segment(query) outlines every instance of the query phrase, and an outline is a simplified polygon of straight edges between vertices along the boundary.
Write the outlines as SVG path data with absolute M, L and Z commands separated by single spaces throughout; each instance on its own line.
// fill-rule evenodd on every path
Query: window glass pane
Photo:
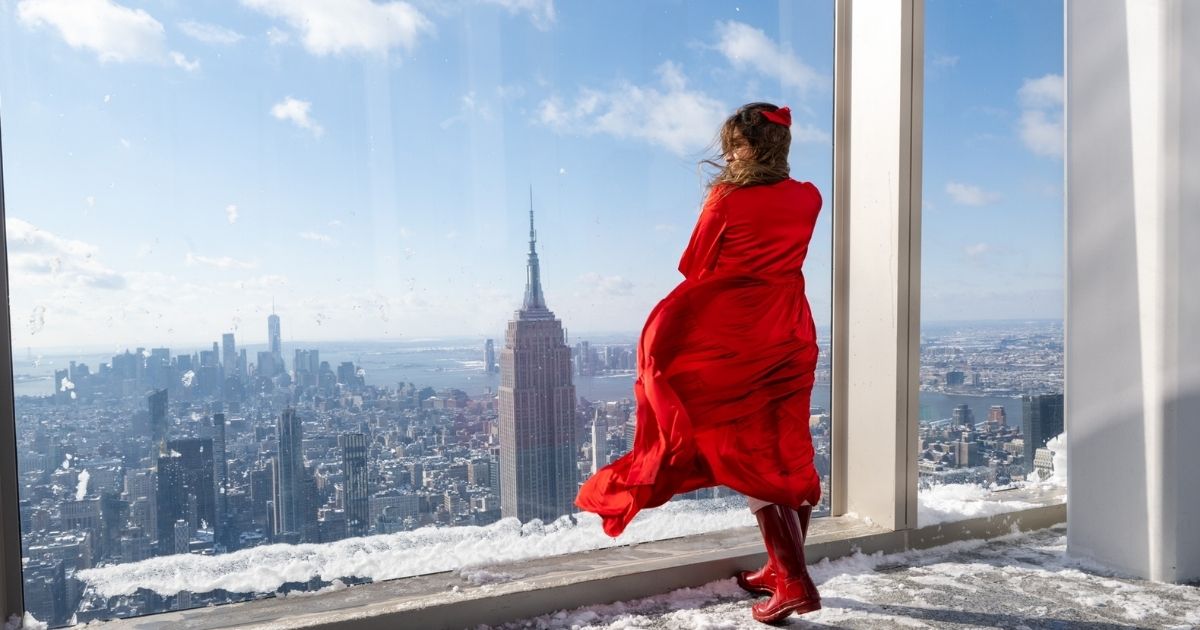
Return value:
M 492 563 L 754 524 L 743 498 L 726 489 L 700 489 L 640 515 L 621 538 L 609 539 L 592 513 L 573 513 L 577 484 L 631 447 L 638 336 L 650 310 L 683 279 L 676 268 L 696 221 L 708 176 L 698 168 L 725 115 L 756 99 L 792 106 L 792 176 L 815 184 L 826 198 L 804 269 L 821 351 L 811 412 L 818 468 L 828 497 L 830 223 L 833 9 L 829 0 L 741 4 L 722 2 L 351 2 L 332 12 L 292 0 L 249 1 L 224 5 L 104 0 L 69 6 L 43 0 L 21 0 L 0 5 L 0 85 L 26 600 L 30 612 L 53 625 L 157 612 L 448 570 L 468 570 Z M 506 418 L 537 427 L 506 435 Z M 522 456 L 539 463 L 538 473 L 511 463 Z
M 921 525 L 1018 508 L 1028 504 L 999 491 L 1026 486 L 1053 490 L 1065 476 L 1065 445 L 1048 441 L 1062 432 L 1063 332 L 1063 7 L 1060 1 L 1022 2 L 926 1 L 922 258 L 919 493 Z

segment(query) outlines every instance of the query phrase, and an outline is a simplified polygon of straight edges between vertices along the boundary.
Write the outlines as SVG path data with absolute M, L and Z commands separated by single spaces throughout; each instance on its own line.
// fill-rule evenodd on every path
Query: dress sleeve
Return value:
M 682 256 L 678 266 L 679 271 L 688 279 L 697 279 L 712 271 L 716 263 L 721 243 L 721 238 L 727 223 L 722 204 L 716 200 L 718 191 L 715 187 L 711 192 L 702 210 L 692 233 L 689 243 Z

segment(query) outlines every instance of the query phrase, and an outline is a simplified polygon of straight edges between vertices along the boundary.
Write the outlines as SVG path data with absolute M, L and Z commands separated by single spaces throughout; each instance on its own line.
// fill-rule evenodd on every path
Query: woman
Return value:
M 806 570 L 803 546 L 811 511 L 822 495 L 807 421 L 817 355 L 815 327 L 804 291 L 802 268 L 822 200 L 815 186 L 789 178 L 790 111 L 764 102 L 742 106 L 723 123 L 719 137 L 725 164 L 713 180 L 696 225 L 678 267 L 686 278 L 650 312 L 638 345 L 637 428 L 631 451 L 590 478 L 581 489 L 575 504 L 602 517 L 606 533 L 617 537 L 640 509 L 662 505 L 676 494 L 722 484 L 749 496 L 770 558 L 762 569 L 737 575 L 738 583 L 747 590 L 772 596 L 751 609 L 756 620 L 771 623 L 820 608 L 819 595 Z

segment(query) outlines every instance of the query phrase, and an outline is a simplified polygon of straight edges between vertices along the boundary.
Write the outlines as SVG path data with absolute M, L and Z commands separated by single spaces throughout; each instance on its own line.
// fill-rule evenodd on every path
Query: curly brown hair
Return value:
M 781 108 L 770 103 L 754 102 L 742 106 L 724 121 L 717 137 L 713 143 L 714 149 L 719 143 L 720 155 L 700 162 L 715 167 L 719 170 L 707 184 L 710 188 L 723 184 L 737 187 L 776 183 L 789 177 L 790 171 L 788 160 L 791 141 L 790 127 L 769 120 L 763 115 L 763 111 L 774 112 Z M 744 159 L 727 160 L 726 157 L 743 148 L 747 150 Z

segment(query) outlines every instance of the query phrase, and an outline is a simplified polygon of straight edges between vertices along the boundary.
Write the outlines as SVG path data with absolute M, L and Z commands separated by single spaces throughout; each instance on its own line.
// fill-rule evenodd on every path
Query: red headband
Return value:
M 790 108 L 785 106 L 775 111 L 766 111 L 764 110 L 761 112 L 766 119 L 772 122 L 788 127 L 791 125 L 791 117 Z

